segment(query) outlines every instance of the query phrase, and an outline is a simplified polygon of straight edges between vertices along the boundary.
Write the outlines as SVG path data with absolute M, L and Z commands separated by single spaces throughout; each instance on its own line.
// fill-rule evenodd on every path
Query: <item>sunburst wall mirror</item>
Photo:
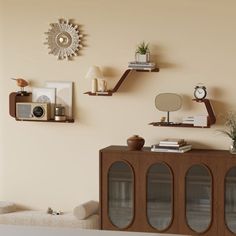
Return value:
M 49 54 L 52 54 L 58 57 L 59 60 L 67 59 L 68 60 L 72 59 L 74 55 L 75 56 L 78 55 L 78 51 L 82 48 L 81 41 L 81 39 L 83 35 L 79 33 L 78 25 L 74 24 L 69 20 L 60 19 L 59 18 L 58 23 L 54 23 L 50 24 L 51 27 L 48 32 L 44 32 L 47 36 L 45 44 L 48 45 L 49 50 Z

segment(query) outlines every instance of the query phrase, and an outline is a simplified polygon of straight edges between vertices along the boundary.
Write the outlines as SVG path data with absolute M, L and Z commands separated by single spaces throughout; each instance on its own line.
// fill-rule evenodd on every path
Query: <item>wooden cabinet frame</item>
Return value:
M 129 163 L 132 167 L 134 171 L 135 184 L 134 221 L 124 231 L 149 232 L 154 232 L 190 235 L 217 236 L 231 236 L 236 235 L 230 231 L 225 223 L 224 209 L 225 195 L 225 176 L 229 169 L 236 166 L 236 160 L 235 156 L 227 151 L 219 150 L 206 150 L 202 149 L 194 150 L 181 154 L 177 153 L 161 153 L 151 152 L 149 148 L 145 148 L 141 151 L 129 151 L 125 146 L 111 146 L 100 150 L 100 228 L 106 230 L 121 230 L 111 224 L 108 214 L 108 184 L 107 171 L 112 163 L 123 160 Z M 208 168 L 212 178 L 212 184 L 211 188 L 212 192 L 212 218 L 210 226 L 203 233 L 197 233 L 190 229 L 186 221 L 185 190 L 185 179 L 187 171 L 194 165 L 202 165 Z M 157 163 L 164 163 L 170 168 L 173 175 L 173 217 L 172 222 L 168 228 L 163 231 L 158 231 L 150 225 L 147 219 L 147 179 L 147 171 L 150 166 Z

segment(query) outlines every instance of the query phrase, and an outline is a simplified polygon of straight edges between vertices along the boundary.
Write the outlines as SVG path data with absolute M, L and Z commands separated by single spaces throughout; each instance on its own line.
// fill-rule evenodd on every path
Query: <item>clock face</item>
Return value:
M 206 89 L 204 86 L 200 87 L 199 86 L 195 87 L 195 89 L 194 94 L 195 98 L 200 100 L 205 98 L 207 94 Z

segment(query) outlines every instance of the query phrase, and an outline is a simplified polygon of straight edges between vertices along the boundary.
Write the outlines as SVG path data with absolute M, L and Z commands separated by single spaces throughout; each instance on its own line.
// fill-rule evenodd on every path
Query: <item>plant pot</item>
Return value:
M 150 60 L 150 53 L 143 54 L 137 53 L 136 52 L 135 58 L 136 62 L 144 63 L 148 63 Z
M 128 149 L 132 151 L 137 150 L 141 150 L 144 145 L 145 141 L 142 137 L 140 137 L 137 135 L 133 135 L 133 136 L 127 139 L 127 141 Z
M 231 140 L 230 150 L 229 148 L 229 150 L 231 154 L 236 154 L 236 140 Z

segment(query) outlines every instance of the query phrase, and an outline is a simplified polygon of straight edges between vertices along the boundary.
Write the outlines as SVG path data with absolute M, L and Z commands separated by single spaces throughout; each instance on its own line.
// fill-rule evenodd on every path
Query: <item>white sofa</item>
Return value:
M 89 202 L 85 203 L 78 206 L 73 210 L 75 212 L 65 213 L 58 215 L 49 214 L 45 211 L 25 210 L 17 211 L 14 203 L 4 202 L 0 202 L 0 224 L 9 225 L 23 225 L 36 226 L 59 227 L 73 228 L 90 229 L 99 229 L 99 218 L 97 213 L 98 211 L 98 203 L 94 201 Z
M 56 227 L 78 228 L 87 229 L 99 229 L 99 220 L 98 215 L 94 214 L 85 219 L 81 220 L 77 219 L 73 214 L 74 213 L 65 213 L 61 215 L 55 215 L 47 214 L 46 212 L 40 211 L 27 210 L 25 211 L 18 211 L 9 213 L 1 214 L 0 215 L 0 224 L 21 225 L 39 226 Z

